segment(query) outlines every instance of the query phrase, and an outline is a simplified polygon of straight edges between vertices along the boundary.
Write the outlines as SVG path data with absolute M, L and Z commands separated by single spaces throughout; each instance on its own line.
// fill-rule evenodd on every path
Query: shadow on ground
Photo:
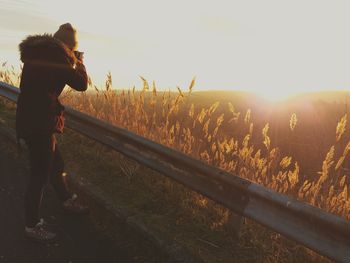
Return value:
M 53 227 L 58 234 L 58 241 L 52 244 L 41 244 L 28 241 L 23 238 L 24 221 L 23 206 L 23 198 L 28 172 L 28 167 L 25 154 L 18 157 L 15 146 L 0 135 L 0 258 L 0 263 L 47 263 L 83 263 L 106 262 L 171 262 L 165 255 L 152 246 L 149 241 L 138 235 L 121 222 L 113 221 L 113 233 L 108 235 L 108 228 L 101 231 L 96 225 L 96 220 L 90 216 L 76 216 L 64 213 L 52 189 L 48 186 L 45 192 L 42 208 L 42 217 L 55 224 Z

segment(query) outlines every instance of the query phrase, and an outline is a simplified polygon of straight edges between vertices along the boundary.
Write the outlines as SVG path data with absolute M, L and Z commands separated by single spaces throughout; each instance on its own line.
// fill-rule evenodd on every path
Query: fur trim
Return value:
M 77 62 L 73 52 L 61 41 L 55 38 L 50 34 L 44 34 L 42 35 L 35 35 L 29 36 L 25 39 L 19 44 L 19 48 L 21 60 L 23 63 L 29 61 L 48 61 L 54 63 L 62 63 L 66 64 L 67 62 L 73 65 Z

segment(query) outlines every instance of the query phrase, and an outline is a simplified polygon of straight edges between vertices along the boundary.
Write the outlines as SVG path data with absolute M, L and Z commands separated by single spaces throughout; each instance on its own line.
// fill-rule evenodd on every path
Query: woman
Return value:
M 44 188 L 49 180 L 62 203 L 64 209 L 77 213 L 85 213 L 89 209 L 79 203 L 75 194 L 69 193 L 63 179 L 64 164 L 56 143 L 55 133 L 62 133 L 64 126 L 63 107 L 58 99 L 66 84 L 78 91 L 86 91 L 88 79 L 83 61 L 76 58 L 77 38 L 76 31 L 71 24 L 67 23 L 60 26 L 58 30 L 54 35 L 46 34 L 29 36 L 19 44 L 21 60 L 24 64 L 21 77 L 20 88 L 21 92 L 18 98 L 16 120 L 17 137 L 24 140 L 28 146 L 30 166 L 30 176 L 25 196 L 25 237 L 39 241 L 52 241 L 57 235 L 44 227 L 43 221 L 39 219 L 39 212 Z

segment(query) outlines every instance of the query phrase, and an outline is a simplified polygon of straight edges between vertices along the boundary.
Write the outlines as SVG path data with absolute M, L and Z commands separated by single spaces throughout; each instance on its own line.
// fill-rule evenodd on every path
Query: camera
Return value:
M 75 57 L 80 61 L 82 61 L 84 57 L 84 52 L 78 51 L 74 51 Z

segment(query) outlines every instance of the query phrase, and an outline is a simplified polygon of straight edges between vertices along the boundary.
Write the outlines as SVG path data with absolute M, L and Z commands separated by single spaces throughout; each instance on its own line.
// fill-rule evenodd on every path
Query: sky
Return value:
M 203 0 L 158 0 L 98 1 L 0 0 L 0 61 L 8 61 L 15 66 L 19 64 L 18 43 L 28 35 L 55 32 L 61 24 L 69 22 L 78 30 L 79 50 L 84 51 L 86 67 L 93 80 L 98 84 L 102 84 L 107 73 L 111 70 L 114 86 L 126 88 L 143 86 L 140 75 L 150 81 L 154 81 L 159 89 L 174 89 L 178 86 L 186 91 L 193 77 L 197 77 L 194 90 L 240 90 L 262 94 L 268 98 L 279 98 L 298 93 L 325 90 L 346 90 L 350 88 L 350 30 L 349 1 L 333 0 L 226 0 L 207 1 Z

